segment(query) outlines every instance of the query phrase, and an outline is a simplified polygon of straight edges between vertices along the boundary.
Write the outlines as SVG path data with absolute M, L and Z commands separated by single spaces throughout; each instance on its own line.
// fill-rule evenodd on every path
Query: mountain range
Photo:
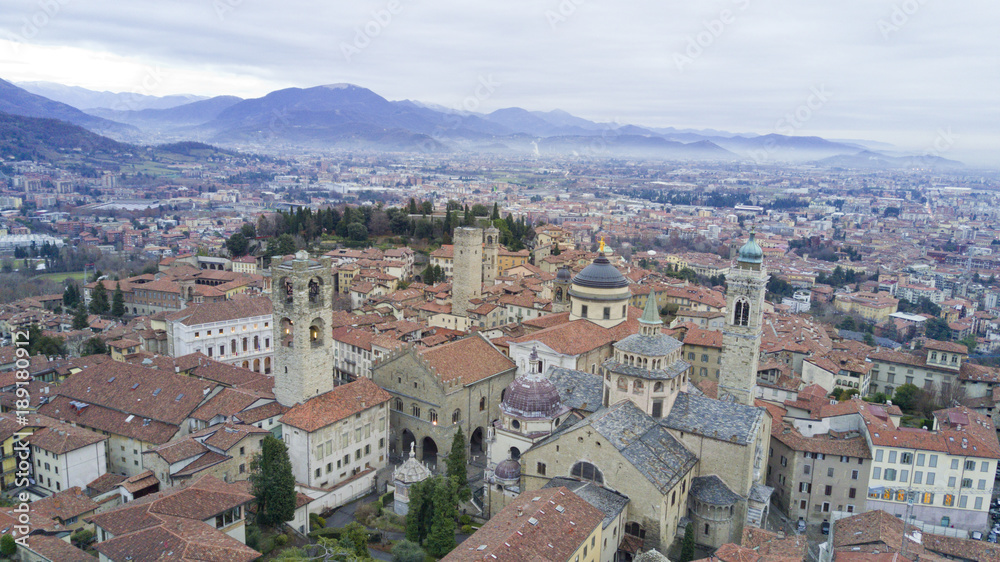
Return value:
M 32 83 L 24 85 L 79 105 L 60 102 L 0 80 L 0 113 L 60 119 L 115 138 L 132 142 L 199 141 L 263 151 L 273 148 L 352 149 L 434 152 L 476 151 L 515 154 L 636 157 L 677 160 L 736 161 L 810 163 L 820 166 L 877 168 L 962 166 L 959 162 L 932 156 L 915 158 L 873 149 L 877 144 L 799 136 L 739 134 L 724 131 L 642 127 L 638 125 L 594 122 L 559 110 L 544 112 L 511 107 L 485 114 L 454 110 L 413 100 L 390 101 L 368 89 L 348 83 L 279 90 L 255 99 L 221 96 L 183 102 L 196 96 L 172 96 L 150 99 L 136 97 L 126 106 L 113 94 L 44 83 Z

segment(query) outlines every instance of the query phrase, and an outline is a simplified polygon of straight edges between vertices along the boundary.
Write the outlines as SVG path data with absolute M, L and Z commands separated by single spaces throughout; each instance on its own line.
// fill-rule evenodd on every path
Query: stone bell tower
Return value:
M 763 251 L 755 240 L 755 236 L 752 231 L 749 239 L 739 251 L 736 262 L 727 276 L 727 316 L 723 334 L 722 366 L 719 384 L 719 399 L 731 397 L 734 401 L 751 406 L 756 394 L 756 380 L 761 341 L 764 297 L 769 276 L 763 263 Z
M 293 259 L 272 267 L 272 288 L 274 360 L 275 396 L 280 405 L 291 406 L 333 389 L 334 362 L 331 330 L 333 281 L 331 260 L 324 256 L 315 261 L 304 251 L 298 251 Z

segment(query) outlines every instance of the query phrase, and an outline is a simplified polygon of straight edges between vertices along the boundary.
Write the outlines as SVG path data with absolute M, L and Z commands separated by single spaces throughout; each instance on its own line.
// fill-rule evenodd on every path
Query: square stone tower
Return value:
M 483 282 L 492 286 L 499 272 L 499 246 L 500 230 L 493 226 L 491 226 L 485 229 L 485 235 L 483 247 Z
M 484 233 L 483 229 L 467 227 L 454 228 L 453 239 L 454 243 L 453 252 L 452 303 L 452 313 L 457 316 L 466 316 L 470 301 L 481 296 L 483 277 L 483 247 Z
M 291 406 L 333 389 L 333 377 L 334 367 L 332 337 L 332 296 L 334 285 L 332 275 L 332 261 L 328 258 L 311 259 L 306 251 L 298 251 L 293 259 L 272 267 L 272 287 L 274 359 L 275 397 L 282 405 Z
M 756 380 L 761 340 L 764 297 L 769 276 L 763 263 L 763 253 L 752 231 L 748 242 L 740 249 L 736 263 L 727 276 L 727 317 L 723 334 L 722 366 L 719 384 L 719 399 L 730 395 L 736 402 L 752 406 L 756 391 Z

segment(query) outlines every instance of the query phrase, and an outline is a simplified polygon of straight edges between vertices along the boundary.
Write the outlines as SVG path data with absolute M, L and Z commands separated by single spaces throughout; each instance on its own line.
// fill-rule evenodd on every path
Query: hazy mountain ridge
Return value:
M 127 92 L 97 91 L 75 86 L 68 86 L 52 82 L 41 82 L 19 82 L 15 84 L 29 92 L 66 104 L 89 113 L 91 109 L 107 109 L 119 111 L 140 111 L 146 109 L 166 109 L 206 99 L 208 97 L 186 94 L 176 95 L 158 96 Z
M 673 159 L 808 163 L 823 166 L 908 167 L 962 165 L 954 161 L 885 154 L 873 150 L 863 141 L 833 141 L 813 136 L 757 135 L 705 129 L 648 128 L 637 125 L 593 122 L 557 109 L 545 112 L 512 107 L 482 114 L 411 100 L 391 101 L 366 88 L 351 84 L 335 84 L 305 88 L 285 88 L 254 99 L 219 96 L 167 108 L 130 111 L 91 109 L 91 115 L 0 81 L 0 94 L 8 87 L 15 106 L 3 109 L 9 97 L 0 95 L 0 111 L 66 120 L 96 131 L 121 135 L 141 131 L 146 141 L 206 139 L 211 142 L 265 148 L 272 144 L 318 148 L 355 148 L 434 152 L 463 150 L 506 151 L 600 157 L 607 155 Z M 864 151 L 876 156 L 857 156 Z
M 130 126 L 87 114 L 72 106 L 31 93 L 8 82 L 0 79 L 0 112 L 22 116 L 55 119 L 67 122 L 104 134 L 125 135 L 138 132 L 136 128 Z

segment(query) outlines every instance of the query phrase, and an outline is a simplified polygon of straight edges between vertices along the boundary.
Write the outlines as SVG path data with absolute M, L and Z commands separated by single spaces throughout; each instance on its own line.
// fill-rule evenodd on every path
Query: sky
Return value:
M 864 139 L 887 142 L 907 150 L 990 162 L 1000 145 L 1000 3 L 995 0 L 713 0 L 698 1 L 572 0 L 361 0 L 322 2 L 242 0 L 29 0 L 0 0 L 0 78 L 10 81 L 48 81 L 94 89 L 158 95 L 177 94 L 260 96 L 277 89 L 347 82 L 366 87 L 391 100 L 409 99 L 480 112 L 515 106 L 533 110 L 560 109 L 596 121 L 667 127 L 821 136 L 832 139 Z

